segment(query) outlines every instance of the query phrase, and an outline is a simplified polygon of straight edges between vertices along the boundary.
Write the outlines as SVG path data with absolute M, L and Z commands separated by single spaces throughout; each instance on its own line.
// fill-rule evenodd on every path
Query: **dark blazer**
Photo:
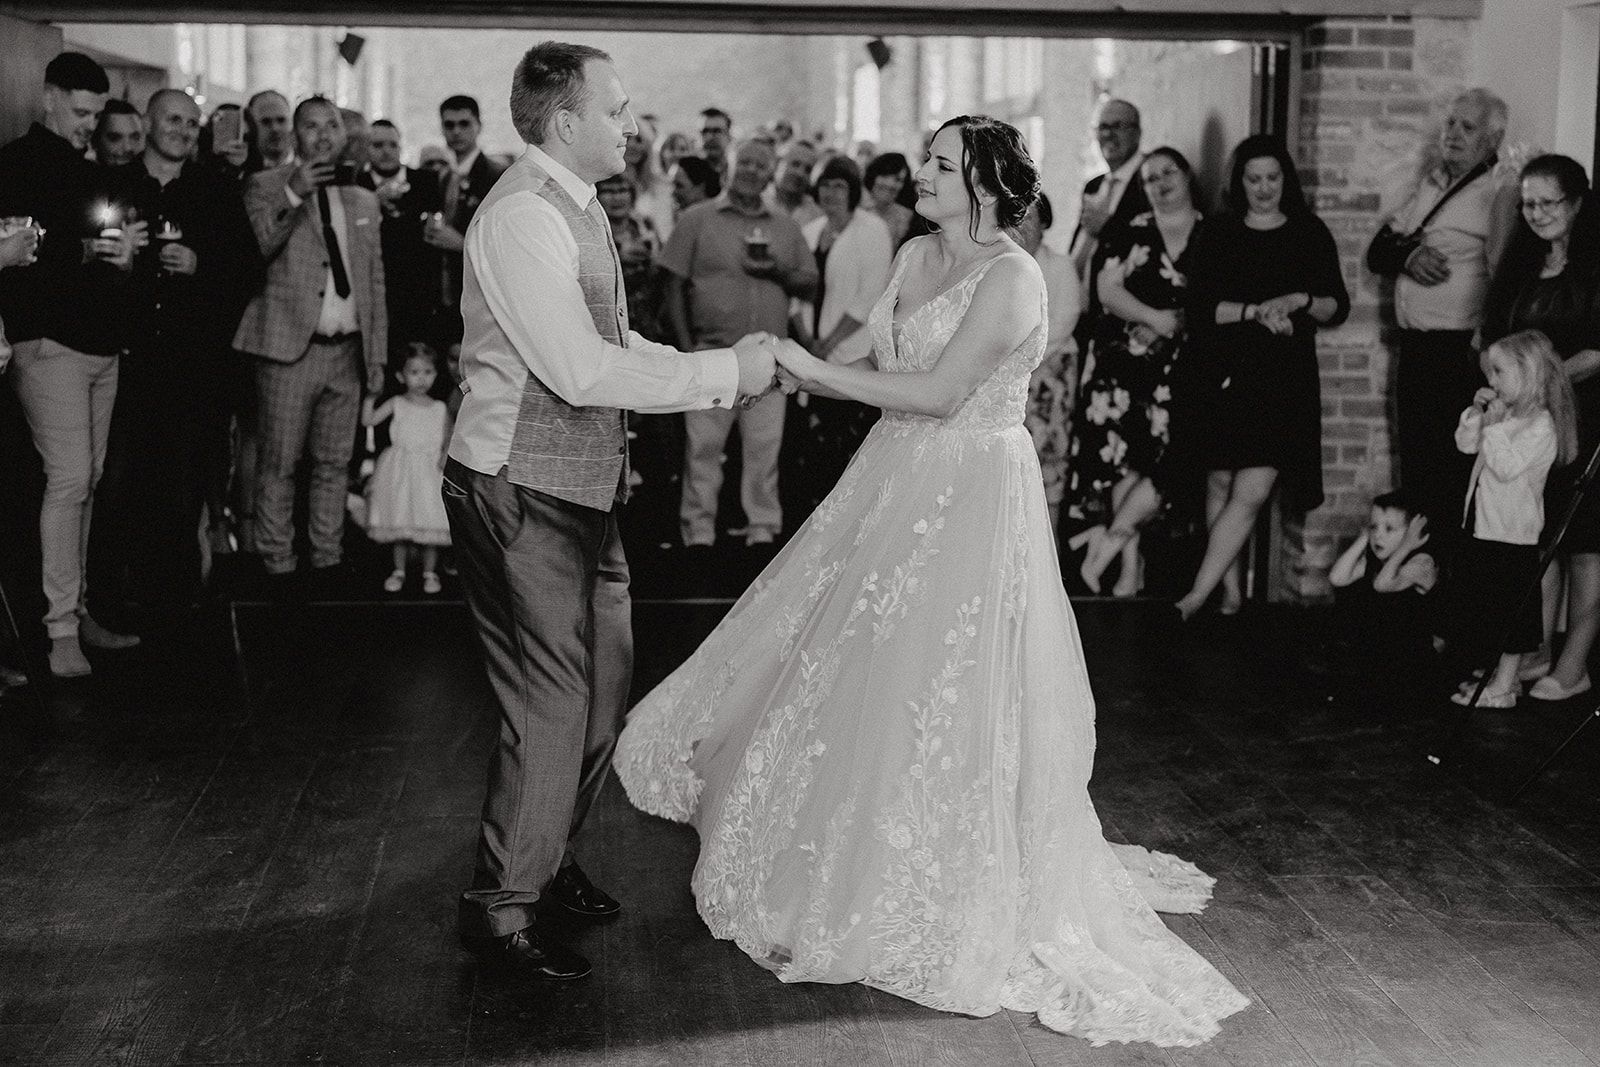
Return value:
M 465 234 L 481 203 L 507 168 L 484 152 L 480 152 L 478 159 L 474 162 L 461 186 L 455 213 L 446 220 L 458 233 Z M 453 307 L 459 307 L 463 283 L 464 259 L 462 253 L 442 253 L 449 279 L 448 304 Z M 439 179 L 438 189 L 440 204 L 445 201 L 451 174 L 447 170 Z
M 1133 218 L 1150 210 L 1150 203 L 1136 169 L 1128 187 L 1123 193 L 1111 217 L 1102 229 L 1098 244 L 1090 258 L 1082 305 L 1083 310 L 1074 333 L 1081 351 L 1085 350 L 1093 334 L 1094 326 L 1100 310 L 1097 288 L 1097 278 L 1104 261 L 1105 239 L 1118 229 L 1125 227 Z M 1083 192 L 1084 197 L 1097 196 L 1108 177 L 1109 173 L 1095 177 L 1085 184 Z M 1075 229 L 1070 247 L 1076 247 L 1082 233 L 1081 223 Z
M 235 349 L 281 363 L 294 363 L 303 356 L 312 339 L 320 313 L 328 263 L 315 196 L 307 197 L 298 208 L 291 205 L 285 189 L 297 166 L 293 163 L 248 177 L 243 201 L 267 266 L 265 288 L 248 305 L 234 340 Z M 370 373 L 381 374 L 387 358 L 387 312 L 379 231 L 380 211 L 375 194 L 354 185 L 329 188 L 343 200 L 346 227 L 340 239 L 349 241 L 350 280 L 362 335 L 363 355 Z
M 409 190 L 391 203 L 380 202 L 382 212 L 381 235 L 391 348 L 398 349 L 410 342 L 426 339 L 431 310 L 439 299 L 441 279 L 441 253 L 423 240 L 424 217 L 442 210 L 442 190 L 433 171 L 417 168 L 402 168 Z M 357 183 L 368 189 L 374 188 L 383 179 L 368 170 Z
M 1138 174 L 1136 170 L 1128 188 L 1124 192 L 1105 229 L 1125 225 L 1129 220 L 1150 209 L 1148 198 Z M 1086 183 L 1083 190 L 1083 197 L 1095 197 L 1109 177 L 1109 173 L 1096 176 Z M 1076 246 L 1082 231 L 1081 222 L 1074 230 L 1071 245 Z M 1089 280 L 1093 285 L 1093 274 Z

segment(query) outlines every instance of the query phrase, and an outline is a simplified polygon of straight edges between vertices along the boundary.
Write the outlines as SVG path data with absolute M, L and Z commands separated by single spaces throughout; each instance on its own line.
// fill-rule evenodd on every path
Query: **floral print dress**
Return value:
M 1169 441 L 1175 369 L 1185 333 L 1166 339 L 1143 323 L 1129 322 L 1102 308 L 1082 364 L 1069 461 L 1068 512 L 1075 519 L 1110 522 L 1112 489 L 1130 473 L 1152 475 Z M 1133 217 L 1104 247 L 1105 262 L 1120 261 L 1129 293 L 1150 307 L 1181 312 L 1186 293 L 1187 248 L 1174 258 L 1169 252 L 1151 211 Z
M 1094 704 L 1079 638 L 1059 570 L 1035 449 L 1023 422 L 1029 379 L 1045 352 L 1042 324 L 945 419 L 885 410 L 833 491 L 696 652 L 631 711 L 614 764 L 631 802 L 643 811 L 696 826 L 702 843 L 691 886 L 705 924 L 786 982 L 862 982 L 936 1009 L 985 1016 L 1003 1008 L 1034 1013 L 1045 1026 L 1089 1039 L 1192 1046 L 1248 1002 L 1211 964 L 1162 924 L 1154 909 L 1197 913 L 1210 897 L 1212 879 L 1177 857 L 1107 842 L 1088 792 L 1094 749 Z M 896 323 L 894 313 L 908 252 L 869 319 L 875 350 L 888 373 L 926 371 L 939 360 L 993 259 Z

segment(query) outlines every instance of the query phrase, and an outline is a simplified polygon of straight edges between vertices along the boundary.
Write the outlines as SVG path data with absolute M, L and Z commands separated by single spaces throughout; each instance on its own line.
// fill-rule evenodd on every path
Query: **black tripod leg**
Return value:
M 1515 803 L 1554 762 L 1560 755 L 1595 718 L 1600 718 L 1600 707 L 1596 707 L 1546 756 L 1528 776 L 1508 797 L 1508 803 Z
M 27 651 L 2 581 L 0 583 L 0 607 L 3 611 L 11 640 L 18 651 L 19 657 L 27 659 Z M 42 718 L 47 714 L 41 690 L 40 680 L 42 676 L 28 671 L 24 668 L 24 673 L 28 675 L 28 688 L 36 710 Z

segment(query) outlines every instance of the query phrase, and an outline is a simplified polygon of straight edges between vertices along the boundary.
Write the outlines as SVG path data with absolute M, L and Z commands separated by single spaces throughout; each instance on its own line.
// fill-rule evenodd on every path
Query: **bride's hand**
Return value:
M 781 366 L 777 372 L 777 386 L 785 396 L 790 396 L 800 391 L 801 381 Z
M 815 379 L 815 371 L 823 362 L 792 339 L 785 338 L 776 340 L 773 346 L 773 353 L 780 367 L 801 384 Z

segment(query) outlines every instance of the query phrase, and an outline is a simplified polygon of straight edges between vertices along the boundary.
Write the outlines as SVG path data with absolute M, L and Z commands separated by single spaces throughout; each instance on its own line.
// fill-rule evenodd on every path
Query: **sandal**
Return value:
M 1474 689 L 1459 691 L 1450 697 L 1452 703 L 1462 706 L 1469 706 L 1492 709 L 1508 709 L 1516 707 L 1520 693 L 1520 684 L 1515 684 L 1509 689 L 1501 691 L 1485 688 L 1474 705 L 1473 701 Z
M 435 595 L 440 593 L 442 588 L 440 579 L 437 573 L 430 571 L 425 571 L 422 575 L 422 586 L 424 594 Z
M 397 593 L 401 591 L 405 583 L 406 574 L 404 570 L 396 569 L 383 581 L 383 588 L 386 593 Z

